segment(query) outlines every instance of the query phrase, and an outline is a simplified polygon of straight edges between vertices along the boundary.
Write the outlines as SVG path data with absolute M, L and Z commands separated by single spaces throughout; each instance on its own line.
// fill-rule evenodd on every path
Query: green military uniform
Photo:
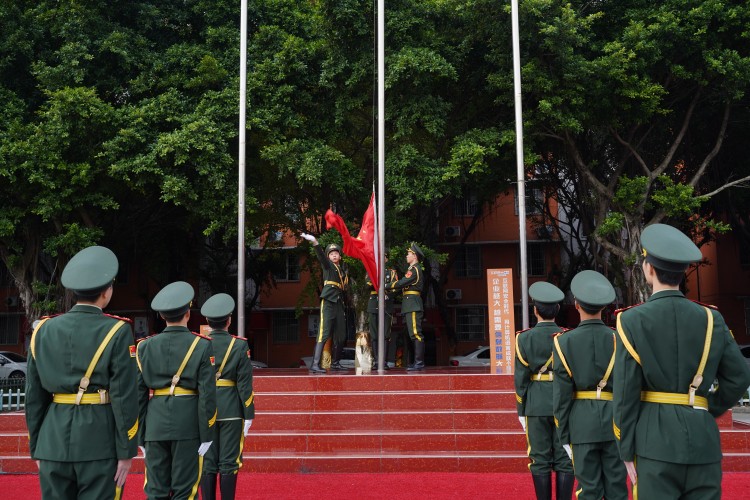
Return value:
M 226 325 L 236 304 L 231 296 L 222 293 L 215 295 L 208 299 L 201 309 L 201 313 L 209 320 L 213 328 L 210 335 L 215 356 L 217 408 L 217 439 L 209 449 L 205 456 L 202 489 L 202 500 L 215 500 L 217 473 L 221 476 L 220 483 L 222 500 L 235 499 L 237 473 L 242 464 L 242 455 L 244 443 L 243 421 L 252 421 L 254 417 L 253 369 L 250 359 L 250 349 L 245 339 L 230 335 L 224 328 L 215 328 L 216 322 Z
M 329 260 L 328 255 L 334 251 L 341 253 L 340 247 L 334 243 L 327 246 L 325 255 L 319 245 L 315 243 L 314 248 L 321 267 L 324 281 L 321 296 L 319 328 L 311 371 L 316 372 L 325 372 L 320 366 L 320 360 L 324 346 L 328 338 L 332 335 L 333 341 L 331 370 L 345 370 L 339 363 L 341 354 L 346 341 L 346 326 L 345 295 L 348 285 L 348 270 L 342 265 L 336 264 Z
M 46 499 L 95 499 L 120 498 L 121 490 L 114 481 L 119 460 L 128 460 L 136 455 L 138 422 L 135 361 L 131 356 L 134 340 L 130 321 L 107 315 L 96 305 L 83 304 L 79 295 L 78 303 L 68 313 L 42 320 L 35 330 L 30 343 L 26 383 L 25 413 L 28 430 L 31 459 L 40 460 L 40 478 L 42 497 Z M 90 297 L 110 287 L 118 271 L 118 260 L 111 251 L 103 247 L 88 247 L 74 256 L 65 268 L 61 278 L 64 287 Z
M 572 478 L 572 464 L 557 434 L 553 416 L 552 398 L 553 394 L 552 379 L 553 337 L 563 329 L 552 320 L 541 320 L 533 328 L 517 333 L 516 340 L 516 353 L 514 377 L 518 415 L 523 418 L 528 444 L 529 466 L 534 482 L 538 498 L 548 498 L 546 492 L 551 492 L 551 471 L 556 471 L 558 483 L 568 475 Z M 538 304 L 556 305 L 565 298 L 563 292 L 553 285 L 545 282 L 536 282 L 529 287 L 529 296 Z
M 388 351 L 388 346 L 391 340 L 391 330 L 394 307 L 394 292 L 387 288 L 392 284 L 398 281 L 398 276 L 396 270 L 389 268 L 385 268 L 385 304 L 384 325 L 385 353 L 384 368 L 388 369 L 387 361 Z M 369 292 L 369 297 L 367 309 L 369 318 L 369 325 L 371 337 L 373 357 L 373 368 L 377 365 L 379 331 L 378 330 L 379 309 L 378 292 L 373 285 L 372 280 L 368 277 L 365 283 Z
M 617 319 L 617 339 L 613 405 L 614 409 L 613 422 L 621 459 L 627 462 L 635 462 L 637 481 L 633 491 L 642 498 L 684 498 L 717 499 L 721 497 L 721 455 L 720 437 L 715 418 L 734 405 L 750 383 L 750 372 L 721 314 L 712 308 L 690 301 L 674 286 L 653 293 L 646 303 L 619 312 Z M 644 272 L 659 270 L 683 274 L 689 263 L 701 260 L 701 253 L 691 240 L 677 229 L 663 224 L 654 224 L 643 231 L 641 239 L 645 257 Z M 714 381 L 718 380 L 718 388 L 713 392 L 708 391 Z
M 585 319 L 574 329 L 554 337 L 553 410 L 560 440 L 563 444 L 572 443 L 573 462 L 575 474 L 578 481 L 576 499 L 628 499 L 627 472 L 619 456 L 612 426 L 612 383 L 611 376 L 614 364 L 615 333 L 600 319 Z M 604 276 L 595 271 L 584 271 L 577 274 L 572 281 L 571 290 L 578 303 L 590 310 L 600 310 L 615 300 L 615 290 Z
M 216 402 L 215 370 L 213 366 L 213 352 L 210 338 L 193 333 L 184 326 L 169 326 L 170 318 L 183 317 L 187 313 L 194 294 L 192 287 L 184 282 L 175 282 L 162 289 L 153 299 L 151 307 L 168 320 L 168 325 L 161 333 L 142 340 L 137 347 L 137 358 L 139 370 L 138 385 L 141 428 L 140 441 L 145 447 L 146 480 L 144 490 L 149 498 L 161 498 L 186 499 L 195 497 L 202 474 L 203 456 L 198 452 L 202 446 L 215 440 Z M 149 399 L 151 390 L 154 396 Z
M 423 370 L 425 366 L 424 361 L 425 342 L 422 332 L 422 323 L 424 315 L 423 301 L 421 296 L 425 282 L 423 275 L 424 271 L 421 265 L 424 255 L 421 249 L 416 243 L 412 243 L 407 251 L 416 256 L 417 260 L 410 265 L 403 278 L 387 286 L 387 290 L 402 290 L 402 299 L 401 312 L 405 320 L 410 338 L 414 341 L 414 364 L 406 369 L 412 371 Z

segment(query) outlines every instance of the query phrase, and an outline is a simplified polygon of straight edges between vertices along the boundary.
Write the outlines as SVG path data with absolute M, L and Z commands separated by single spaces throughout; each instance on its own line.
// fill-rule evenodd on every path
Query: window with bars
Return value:
M 486 324 L 487 318 L 487 307 L 477 306 L 472 307 L 466 307 L 456 308 L 455 312 L 456 332 L 456 338 L 460 341 L 483 341 L 486 337 L 487 328 Z
M 293 251 L 284 251 L 279 265 L 274 270 L 273 274 L 276 281 L 299 281 L 300 275 L 299 255 Z
M 457 217 L 470 216 L 474 216 L 477 212 L 478 208 L 478 204 L 476 196 L 469 196 L 465 198 L 460 198 L 454 199 L 453 208 L 453 216 Z
M 19 333 L 21 316 L 17 314 L 0 314 L 0 345 L 17 345 L 19 342 Z
M 532 215 L 541 214 L 544 203 L 544 196 L 542 190 L 537 188 L 530 188 L 525 190 L 526 192 L 525 200 L 526 206 L 526 215 Z M 519 213 L 518 194 L 517 186 L 514 190 L 514 206 L 515 214 L 517 217 Z
M 275 344 L 294 344 L 299 342 L 299 321 L 294 311 L 277 311 L 273 313 L 272 320 L 272 326 L 273 340 Z
M 477 245 L 465 245 L 457 250 L 456 260 L 454 264 L 455 276 L 461 278 L 478 278 L 482 276 L 482 270 L 481 247 Z
M 546 275 L 546 266 L 544 248 L 544 244 L 537 244 L 531 243 L 527 245 L 527 272 L 529 276 L 542 276 Z

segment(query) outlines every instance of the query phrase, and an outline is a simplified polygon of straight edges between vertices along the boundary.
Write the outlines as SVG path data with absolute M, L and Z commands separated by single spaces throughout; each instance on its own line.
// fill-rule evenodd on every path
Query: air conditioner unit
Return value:
M 462 289 L 446 289 L 445 292 L 445 296 L 447 300 L 458 300 L 462 299 Z
M 8 296 L 6 299 L 6 306 L 11 307 L 18 307 L 19 301 L 19 297 L 17 296 Z
M 456 237 L 460 236 L 461 232 L 461 227 L 459 226 L 446 226 L 444 232 L 445 236 L 448 237 Z

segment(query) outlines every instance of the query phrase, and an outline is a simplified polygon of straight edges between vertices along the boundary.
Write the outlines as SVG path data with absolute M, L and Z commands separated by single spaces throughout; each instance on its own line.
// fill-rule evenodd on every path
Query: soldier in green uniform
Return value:
M 62 285 L 75 294 L 76 304 L 67 313 L 42 320 L 37 326 L 31 339 L 26 381 L 25 414 L 29 436 L 30 454 L 39 467 L 42 499 L 119 499 L 133 458 L 137 454 L 138 406 L 134 352 L 134 338 L 129 320 L 104 314 L 102 310 L 109 304 L 113 291 L 112 285 L 118 271 L 117 257 L 106 247 L 92 246 L 78 252 L 67 264 L 61 276 Z
M 619 456 L 612 426 L 612 384 L 611 377 L 615 359 L 615 333 L 600 320 L 603 308 L 615 300 L 615 290 L 605 277 L 596 271 L 587 270 L 579 273 L 572 279 L 571 288 L 581 320 L 576 328 L 554 337 L 553 384 L 553 410 L 559 436 L 564 448 L 572 458 L 578 485 L 575 497 L 580 500 L 589 499 L 626 500 L 628 496 L 626 469 Z
M 563 330 L 554 320 L 559 310 L 559 304 L 564 298 L 563 292 L 553 284 L 538 281 L 530 286 L 528 292 L 534 303 L 534 313 L 538 322 L 533 328 L 516 333 L 516 354 L 514 379 L 519 420 L 526 434 L 528 443 L 529 466 L 532 476 L 537 498 L 541 500 L 550 500 L 552 491 L 551 472 L 556 471 L 556 499 L 571 499 L 574 480 L 572 463 L 559 438 L 554 422 L 552 402 L 553 390 L 552 386 L 553 372 L 553 337 Z
M 203 457 L 215 439 L 216 405 L 216 372 L 213 366 L 213 352 L 210 338 L 191 332 L 187 327 L 194 292 L 192 286 L 179 280 L 164 287 L 152 300 L 151 307 L 166 321 L 166 327 L 161 333 L 142 340 L 137 346 L 139 406 L 141 426 L 140 443 L 145 446 L 145 491 L 149 499 L 195 499 L 202 474 Z
M 250 350 L 246 339 L 229 335 L 228 330 L 235 305 L 234 299 L 227 294 L 221 293 L 210 297 L 201 308 L 201 314 L 206 317 L 211 330 L 210 335 L 215 356 L 217 411 L 216 427 L 217 437 L 205 456 L 204 467 L 204 474 L 201 486 L 202 500 L 216 500 L 216 474 L 220 475 L 221 500 L 234 500 L 235 496 L 238 470 L 242 465 L 242 455 L 244 444 L 244 439 L 248 434 L 254 418 L 254 397 L 252 381 L 252 365 L 250 359 Z
M 402 290 L 403 295 L 401 308 L 401 312 L 404 317 L 409 335 L 414 343 L 414 364 L 407 367 L 407 371 L 420 371 L 425 369 L 424 357 L 425 353 L 425 344 L 422 332 L 423 310 L 423 302 L 421 296 L 424 286 L 423 269 L 420 262 L 424 259 L 424 253 L 414 241 L 407 250 L 406 260 L 409 266 L 403 278 L 387 286 L 387 290 Z
M 321 293 L 320 318 L 319 330 L 310 371 L 314 373 L 326 373 L 320 364 L 324 346 L 329 336 L 333 335 L 331 370 L 346 370 L 340 363 L 341 356 L 346 340 L 346 325 L 345 296 L 348 286 L 348 271 L 341 261 L 341 248 L 335 244 L 328 245 L 324 254 L 315 237 L 302 232 L 301 237 L 312 243 L 322 270 L 324 283 Z
M 392 320 L 394 308 L 393 291 L 386 288 L 399 280 L 397 273 L 394 269 L 386 267 L 388 262 L 389 254 L 388 248 L 385 251 L 385 303 L 384 326 L 384 337 L 385 341 L 384 350 L 384 369 L 389 370 L 387 362 L 389 347 L 391 340 L 391 332 Z M 378 316 L 379 309 L 378 296 L 378 292 L 373 285 L 369 275 L 365 283 L 369 292 L 368 308 L 369 324 L 371 336 L 373 358 L 372 363 L 372 368 L 376 369 L 378 361 L 378 341 L 379 337 L 378 326 Z
M 618 312 L 616 358 L 614 371 L 613 424 L 621 458 L 634 485 L 634 494 L 646 499 L 721 499 L 721 451 L 719 431 L 715 419 L 736 403 L 750 383 L 750 371 L 721 314 L 713 308 L 687 300 L 678 288 L 689 265 L 702 259 L 701 252 L 687 236 L 674 227 L 662 224 L 654 224 L 644 229 L 641 236 L 643 255 L 642 269 L 647 283 L 653 291 L 646 303 Z M 719 384 L 715 391 L 709 391 L 715 379 Z

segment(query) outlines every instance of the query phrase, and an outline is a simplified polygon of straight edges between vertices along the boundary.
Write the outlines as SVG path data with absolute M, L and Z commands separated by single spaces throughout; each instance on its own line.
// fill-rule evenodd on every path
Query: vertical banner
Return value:
M 512 269 L 507 268 L 503 269 L 487 269 L 487 275 L 488 297 L 489 335 L 491 354 L 491 365 L 493 374 L 512 374 L 514 365 L 515 327 Z

